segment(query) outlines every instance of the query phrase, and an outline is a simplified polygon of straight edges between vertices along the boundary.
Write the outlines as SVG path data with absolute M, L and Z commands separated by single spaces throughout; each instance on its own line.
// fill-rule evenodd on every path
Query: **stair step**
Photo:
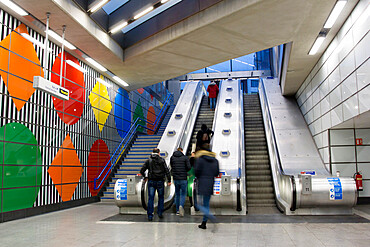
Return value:
M 246 173 L 248 173 L 249 170 L 270 170 L 270 167 L 269 162 L 266 162 L 266 164 L 248 164 L 246 167 L 246 171 L 247 169 Z
M 273 199 L 247 199 L 247 203 L 248 205 L 252 205 L 257 206 L 257 205 L 262 206 L 270 206 L 275 205 L 275 200 Z
M 260 200 L 267 200 L 271 199 L 274 200 L 275 196 L 273 193 L 266 193 L 268 194 L 263 193 L 255 194 L 251 193 L 253 194 L 248 194 L 247 199 L 248 197 L 248 203 L 250 199 L 251 200 L 255 200 L 253 199 Z
M 256 181 L 263 181 L 263 182 L 267 181 L 271 181 L 272 179 L 271 175 L 252 175 L 248 173 L 246 177 L 246 180 L 249 181 L 253 182 Z
M 250 193 L 273 193 L 273 187 L 247 187 L 247 191 L 248 195 Z
M 246 175 L 248 176 L 251 175 L 255 176 L 264 175 L 270 175 L 271 173 L 270 169 L 265 169 L 267 170 L 250 170 L 246 171 Z
M 247 187 L 272 187 L 272 181 L 247 181 L 246 184 L 247 182 Z

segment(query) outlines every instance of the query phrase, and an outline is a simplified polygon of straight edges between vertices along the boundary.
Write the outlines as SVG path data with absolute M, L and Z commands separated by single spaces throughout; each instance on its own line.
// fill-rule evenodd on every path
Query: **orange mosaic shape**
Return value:
M 63 201 L 67 201 L 71 200 L 78 183 L 83 172 L 83 169 L 72 142 L 68 133 L 61 147 L 57 153 L 48 170 L 48 172 L 57 190 Z
M 37 56 L 37 54 L 32 43 L 19 34 L 24 33 L 28 34 L 27 27 L 23 24 L 21 24 L 4 39 L 0 42 L 0 46 L 10 49 L 11 52 L 3 48 L 0 49 L 0 74 L 7 88 L 18 111 L 19 112 L 35 91 L 33 87 L 33 76 L 44 76 L 40 61 Z

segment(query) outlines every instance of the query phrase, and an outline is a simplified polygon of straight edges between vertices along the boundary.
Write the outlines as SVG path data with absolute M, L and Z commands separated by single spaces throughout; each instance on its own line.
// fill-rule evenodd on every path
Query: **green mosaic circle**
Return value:
M 41 183 L 42 167 L 41 153 L 34 135 L 28 128 L 21 124 L 17 123 L 10 123 L 0 128 L 0 162 L 3 164 L 0 168 L 0 187 L 2 184 L 2 194 L 0 198 L 0 204 L 2 207 L 2 212 L 12 211 L 32 207 L 35 201 L 39 191 Z

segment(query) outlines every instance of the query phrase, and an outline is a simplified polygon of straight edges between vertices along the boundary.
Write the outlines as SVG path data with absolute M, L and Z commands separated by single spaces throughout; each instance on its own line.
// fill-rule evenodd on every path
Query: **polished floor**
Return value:
M 239 220 L 231 220 L 227 217 L 220 218 L 220 223 L 214 225 L 210 223 L 207 230 L 198 229 L 196 221 L 202 218 L 189 216 L 176 220 L 177 216 L 170 214 L 165 215 L 165 219 L 160 221 L 156 217 L 154 222 L 147 222 L 144 215 L 122 217 L 118 215 L 118 208 L 114 205 L 96 203 L 70 209 L 0 224 L 0 246 L 51 246 L 55 247 L 80 246 L 108 247 L 129 246 L 140 247 L 173 246 L 259 246 L 367 246 L 370 242 L 370 215 L 370 206 L 359 206 L 355 208 L 356 216 L 344 218 L 316 217 L 305 217 L 288 220 L 282 215 L 265 215 L 258 214 L 245 216 L 250 220 L 242 220 L 235 224 Z M 268 223 L 259 223 L 264 218 Z

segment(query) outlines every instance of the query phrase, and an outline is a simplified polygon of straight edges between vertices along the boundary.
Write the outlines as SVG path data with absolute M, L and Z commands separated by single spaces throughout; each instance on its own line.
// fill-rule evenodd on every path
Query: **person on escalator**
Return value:
M 210 145 L 206 143 L 201 148 L 201 150 L 196 153 L 195 171 L 195 175 L 197 179 L 198 186 L 197 190 L 199 197 L 197 206 L 199 210 L 203 212 L 203 221 L 198 227 L 202 229 L 206 229 L 206 223 L 209 218 L 212 222 L 216 222 L 216 218 L 209 212 L 209 204 L 211 196 L 213 193 L 214 182 L 214 178 L 219 175 L 219 164 L 216 158 L 216 154 L 210 151 Z
M 168 168 L 164 159 L 160 155 L 160 151 L 158 148 L 154 148 L 152 153 L 148 160 L 147 159 L 140 171 L 141 175 L 148 181 L 148 201 L 147 212 L 148 220 L 151 221 L 153 220 L 154 206 L 154 200 L 156 190 L 158 195 L 158 204 L 157 213 L 159 218 L 163 218 L 164 202 L 164 181 L 167 177 L 167 182 L 169 187 L 171 184 L 171 177 L 170 172 Z M 145 176 L 145 173 L 148 169 L 148 177 Z
M 183 154 L 183 150 L 180 146 L 173 154 L 170 159 L 171 173 L 173 177 L 175 188 L 175 193 L 176 215 L 180 215 L 182 218 L 184 215 L 184 206 L 186 197 L 188 181 L 187 180 L 187 173 L 191 168 L 190 161 L 189 163 L 189 158 Z
M 202 124 L 201 127 L 201 129 L 197 132 L 196 141 L 197 139 L 196 147 L 199 148 L 204 144 L 207 143 L 209 144 L 212 137 L 213 137 L 214 133 L 213 131 L 208 128 L 206 124 Z
M 210 105 L 210 109 L 214 111 L 215 109 L 216 100 L 219 90 L 218 86 L 217 85 L 214 81 L 211 81 L 207 88 L 207 92 L 209 93 Z

